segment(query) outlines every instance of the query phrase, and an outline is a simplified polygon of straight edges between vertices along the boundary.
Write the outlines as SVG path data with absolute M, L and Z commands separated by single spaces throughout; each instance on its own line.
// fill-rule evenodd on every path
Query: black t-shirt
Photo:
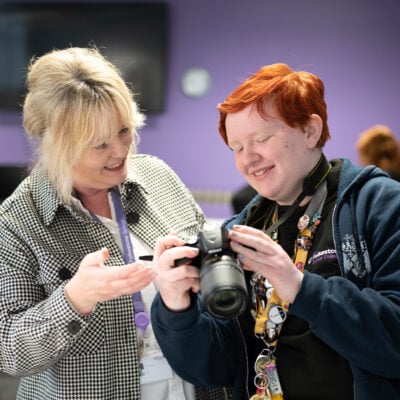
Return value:
M 280 333 L 277 347 L 274 353 L 277 359 L 277 366 L 285 400 L 349 400 L 354 398 L 353 391 L 353 377 L 348 362 L 313 334 L 307 322 L 296 316 L 289 314 Z M 327 179 L 328 194 L 322 212 L 321 222 L 316 231 L 305 269 L 309 271 L 325 277 L 340 275 L 340 271 L 336 256 L 332 233 L 332 214 L 336 202 L 340 165 L 333 167 Z M 255 337 L 254 332 L 254 319 L 248 311 L 239 318 L 247 345 L 249 374 L 248 387 L 250 395 L 255 394 L 254 377 L 254 363 L 257 357 L 266 346 L 262 340 Z M 294 244 L 298 232 L 297 221 L 305 213 L 306 206 L 297 209 L 278 229 L 278 242 L 292 258 L 294 252 Z M 261 228 L 265 221 L 261 216 L 266 214 L 269 219 L 271 214 L 271 204 L 267 200 L 254 214 L 247 224 Z M 251 291 L 249 282 L 252 273 L 246 270 L 246 278 L 250 295 Z M 283 215 L 287 207 L 278 207 L 279 216 Z

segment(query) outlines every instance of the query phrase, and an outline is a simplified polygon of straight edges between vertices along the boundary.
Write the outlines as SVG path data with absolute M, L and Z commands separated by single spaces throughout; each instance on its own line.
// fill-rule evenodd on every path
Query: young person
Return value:
M 234 156 L 237 169 L 259 194 L 240 214 L 227 221 L 224 226 L 229 229 L 230 244 L 244 270 L 249 298 L 247 310 L 237 318 L 220 319 L 210 315 L 201 303 L 199 269 L 188 264 L 172 269 L 173 261 L 182 256 L 181 246 L 185 244 L 178 235 L 169 235 L 159 240 L 155 253 L 159 274 L 156 278 L 159 292 L 152 305 L 152 319 L 156 336 L 165 355 L 180 376 L 194 383 L 216 386 L 233 386 L 233 399 L 337 400 L 400 399 L 400 184 L 375 167 L 358 168 L 346 159 L 326 160 L 322 149 L 330 137 L 323 83 L 314 73 L 295 71 L 285 64 L 274 64 L 263 67 L 239 86 L 219 105 L 220 119 L 219 132 Z

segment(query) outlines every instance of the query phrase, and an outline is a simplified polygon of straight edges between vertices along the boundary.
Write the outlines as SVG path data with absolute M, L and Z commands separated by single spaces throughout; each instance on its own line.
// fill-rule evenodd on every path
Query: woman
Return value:
M 27 82 L 28 90 L 23 109 L 23 121 L 26 132 L 38 145 L 38 161 L 30 175 L 0 207 L 0 319 L 0 364 L 3 372 L 22 377 L 16 399 L 111 399 L 195 399 L 194 387 L 177 377 L 163 357 L 155 340 L 148 314 L 150 303 L 156 291 L 152 282 L 156 274 L 152 266 L 147 266 L 140 259 L 151 254 L 157 237 L 173 229 L 184 237 L 195 234 L 205 218 L 187 189 L 167 165 L 155 157 L 144 155 L 134 155 L 138 140 L 137 132 L 144 120 L 118 70 L 95 49 L 70 48 L 62 50 L 55 50 L 33 61 L 29 68 Z
M 220 106 L 220 135 L 234 154 L 237 169 L 260 194 L 250 202 L 241 213 L 224 224 L 230 231 L 230 245 L 244 269 L 249 298 L 247 310 L 236 319 L 216 319 L 206 312 L 196 293 L 200 288 L 197 269 L 189 265 L 178 267 L 191 273 L 176 280 L 167 277 L 178 273 L 169 266 L 180 256 L 181 240 L 172 234 L 160 239 L 155 252 L 159 273 L 155 279 L 160 290 L 152 305 L 153 326 L 162 350 L 177 372 L 185 379 L 200 384 L 233 386 L 233 399 L 265 399 L 306 400 L 400 398 L 400 218 L 400 185 L 375 167 L 357 168 L 345 159 L 336 159 L 328 162 L 323 153 L 323 148 L 330 135 L 327 123 L 327 109 L 324 97 L 324 84 L 315 74 L 294 70 L 284 64 L 274 64 L 263 67 L 239 86 Z M 190 361 L 184 354 L 189 342 L 194 350 Z

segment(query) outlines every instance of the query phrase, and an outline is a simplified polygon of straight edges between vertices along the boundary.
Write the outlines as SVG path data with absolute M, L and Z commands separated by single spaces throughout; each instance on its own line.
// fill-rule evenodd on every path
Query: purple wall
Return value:
M 141 135 L 140 151 L 157 155 L 170 164 L 192 190 L 232 192 L 243 184 L 243 180 L 235 169 L 231 152 L 225 147 L 217 132 L 217 118 L 216 105 L 245 78 L 264 64 L 284 62 L 296 69 L 308 70 L 319 75 L 325 81 L 330 129 L 333 140 L 326 145 L 325 152 L 328 157 L 346 156 L 357 162 L 355 143 L 360 132 L 377 123 L 387 124 L 400 135 L 399 107 L 400 101 L 400 83 L 398 72 L 400 58 L 398 40 L 400 36 L 400 2 L 396 0 L 338 0 L 330 2 L 318 0 L 203 0 L 199 1 L 181 0 L 170 0 L 170 56 L 165 114 L 149 117 Z M 30 148 L 23 137 L 18 116 L 0 114 L 0 163 L 20 162 L 30 158 Z M 180 89 L 180 79 L 185 69 L 191 66 L 202 66 L 208 69 L 212 78 L 212 88 L 203 98 L 186 98 Z M 208 216 L 223 218 L 231 214 L 229 205 L 203 204 Z

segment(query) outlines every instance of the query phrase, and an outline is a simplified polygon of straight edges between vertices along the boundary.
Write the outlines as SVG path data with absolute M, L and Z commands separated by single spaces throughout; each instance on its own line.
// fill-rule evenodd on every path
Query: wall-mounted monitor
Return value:
M 21 2 L 9 1 L 0 3 L 0 110 L 21 110 L 25 90 L 26 68 L 32 56 L 39 56 L 53 49 L 74 46 L 86 47 L 94 44 L 120 69 L 126 81 L 131 84 L 137 100 L 142 110 L 149 114 L 162 112 L 164 108 L 165 86 L 167 67 L 167 44 L 168 24 L 167 5 L 163 3 L 96 2 Z
M 28 175 L 28 167 L 20 165 L 0 165 L 0 203 L 12 193 L 23 179 Z

